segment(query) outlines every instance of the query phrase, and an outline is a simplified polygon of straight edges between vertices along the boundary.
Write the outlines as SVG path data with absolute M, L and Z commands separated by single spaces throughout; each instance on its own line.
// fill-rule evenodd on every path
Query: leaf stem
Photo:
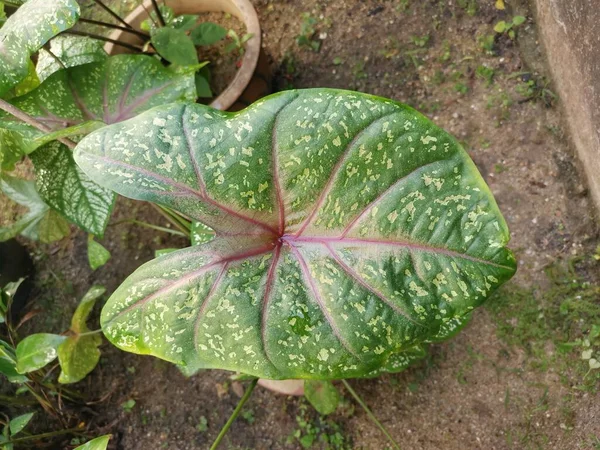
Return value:
M 161 206 L 153 203 L 150 205 L 160 213 L 167 221 L 173 225 L 183 233 L 189 238 L 190 234 L 191 227 L 185 226 L 187 224 L 183 223 L 168 210 Z
M 162 27 L 166 26 L 166 23 L 158 5 L 156 0 L 152 0 L 152 3 L 157 15 L 158 19 Z
M 394 448 L 398 450 L 401 450 L 400 447 L 387 430 L 379 421 L 364 402 L 361 398 L 356 392 L 349 384 L 346 380 L 343 379 L 341 380 L 345 387 L 363 409 L 366 413 L 370 419 L 382 432 L 388 439 Z
M 149 39 L 151 37 L 147 34 L 132 28 L 130 28 L 104 22 L 91 19 L 80 18 L 79 21 L 84 23 L 88 23 L 94 25 L 102 26 L 103 27 L 116 29 L 136 35 L 141 38 L 145 40 Z
M 232 424 L 240 413 L 244 405 L 250 397 L 258 381 L 258 378 L 255 378 L 249 385 L 229 419 L 221 430 L 219 434 L 214 442 L 210 448 L 210 450 L 216 450 L 227 432 Z
M 92 33 L 84 32 L 73 30 L 68 30 L 61 33 L 61 34 L 65 34 L 83 36 L 88 37 L 99 40 L 112 43 L 137 52 L 141 53 L 143 51 L 140 47 L 116 40 L 100 35 Z
M 20 120 L 45 133 L 51 133 L 52 131 L 48 126 L 37 120 L 15 106 L 9 103 L 2 99 L 0 99 L 0 109 L 12 115 Z M 76 147 L 76 143 L 66 138 L 60 138 L 59 141 L 66 145 L 71 149 L 73 149 Z
M 100 334 L 102 333 L 102 329 L 98 329 L 98 330 L 89 331 L 89 332 L 80 333 L 76 333 L 76 335 L 80 337 L 84 336 L 88 336 L 93 335 Z
M 93 1 L 97 4 L 107 12 L 114 18 L 121 23 L 126 27 L 130 29 L 134 28 L 130 25 L 124 20 L 116 13 L 110 8 L 106 5 L 100 0 L 95 0 Z

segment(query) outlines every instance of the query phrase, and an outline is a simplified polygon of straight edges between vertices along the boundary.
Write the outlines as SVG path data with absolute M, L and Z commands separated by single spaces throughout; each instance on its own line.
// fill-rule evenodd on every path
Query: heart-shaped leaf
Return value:
M 152 33 L 151 41 L 157 52 L 166 60 L 174 64 L 185 66 L 198 64 L 198 58 L 197 51 L 194 44 L 188 35 L 183 30 L 174 28 L 165 27 L 158 29 Z
M 190 36 L 194 44 L 201 46 L 211 45 L 223 39 L 227 34 L 227 30 L 221 26 L 217 24 L 210 22 L 203 22 L 191 31 Z
M 105 292 L 105 287 L 94 284 L 83 297 L 72 318 L 70 330 L 75 334 L 68 337 L 58 348 L 58 355 L 61 371 L 58 381 L 64 384 L 77 382 L 81 380 L 95 368 L 100 358 L 100 351 L 98 348 L 102 342 L 100 335 L 96 334 L 84 334 L 89 332 L 86 322 L 92 309 L 96 302 Z
M 0 30 L 0 96 L 3 96 L 29 75 L 30 56 L 39 49 L 54 36 L 72 27 L 79 17 L 80 10 L 78 3 L 74 0 L 29 0 L 20 7 L 5 23 Z
M 101 325 L 108 339 L 123 350 L 152 355 L 186 366 L 186 372 L 200 367 L 233 370 L 265 378 L 295 378 L 328 379 L 364 376 L 380 369 L 402 352 L 449 332 L 442 326 L 461 319 L 484 301 L 497 286 L 515 274 L 515 260 L 506 246 L 510 235 L 490 191 L 466 153 L 454 139 L 411 108 L 389 100 L 358 93 L 325 89 L 285 92 L 264 99 L 238 113 L 221 112 L 202 105 L 173 104 L 157 108 L 128 121 L 98 130 L 84 139 L 75 150 L 75 160 L 95 181 L 131 198 L 156 202 L 215 229 L 216 238 L 205 244 L 170 253 L 141 266 L 113 294 L 102 311 Z

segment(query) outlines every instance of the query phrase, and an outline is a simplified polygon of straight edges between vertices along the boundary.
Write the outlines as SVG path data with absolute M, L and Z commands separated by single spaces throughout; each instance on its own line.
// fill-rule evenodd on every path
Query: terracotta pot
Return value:
M 256 12 L 249 0 L 169 0 L 168 6 L 172 8 L 176 15 L 187 14 L 197 14 L 207 12 L 223 12 L 232 14 L 245 24 L 247 33 L 254 35 L 245 44 L 245 52 L 241 61 L 241 65 L 232 81 L 223 92 L 210 103 L 211 107 L 222 110 L 229 109 L 237 100 L 248 85 L 256 68 L 261 48 L 261 32 Z M 152 0 L 145 0 L 143 4 L 139 6 L 124 20 L 133 27 L 139 29 L 141 24 L 148 16 L 147 12 L 153 9 Z M 108 36 L 112 39 L 136 45 L 141 44 L 141 39 L 134 34 L 116 30 Z M 104 48 L 108 54 L 112 55 L 130 52 L 125 48 L 108 42 Z

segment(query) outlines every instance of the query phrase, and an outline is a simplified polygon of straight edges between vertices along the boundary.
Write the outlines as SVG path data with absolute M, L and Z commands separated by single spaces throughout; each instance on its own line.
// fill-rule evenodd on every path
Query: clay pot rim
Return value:
M 261 32 L 257 14 L 249 0 L 170 0 L 168 5 L 174 9 L 176 14 L 190 14 L 208 12 L 221 12 L 233 14 L 246 25 L 246 32 L 254 35 L 245 44 L 245 51 L 241 60 L 241 64 L 230 84 L 210 103 L 211 107 L 221 110 L 225 110 L 231 107 L 240 97 L 250 82 L 257 66 L 261 45 Z M 141 23 L 147 17 L 147 10 L 152 10 L 152 0 L 144 0 L 144 2 L 132 11 L 124 20 L 138 30 Z M 119 30 L 115 30 L 108 36 L 112 39 L 134 44 L 139 44 L 139 38 L 132 34 Z M 110 55 L 126 53 L 126 49 L 109 42 L 104 47 L 105 51 Z

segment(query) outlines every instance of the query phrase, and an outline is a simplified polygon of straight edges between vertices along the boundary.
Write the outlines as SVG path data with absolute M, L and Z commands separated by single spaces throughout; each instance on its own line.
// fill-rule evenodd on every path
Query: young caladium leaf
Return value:
M 126 122 L 104 128 L 89 135 L 75 148 L 75 160 L 93 180 L 130 198 L 155 202 L 211 227 L 217 233 L 213 241 L 162 256 L 140 267 L 115 291 L 102 311 L 101 324 L 107 338 L 123 350 L 152 355 L 186 366 L 186 372 L 199 367 L 233 370 L 265 378 L 335 379 L 369 375 L 418 345 L 445 333 L 443 325 L 466 316 L 515 272 L 515 259 L 506 247 L 510 235 L 491 193 L 469 157 L 456 140 L 411 108 L 389 100 L 353 92 L 324 89 L 285 92 L 270 96 L 237 113 L 221 112 L 199 104 L 164 105 Z
M 64 384 L 77 382 L 81 380 L 95 368 L 100 358 L 100 351 L 98 348 L 102 342 L 101 336 L 97 334 L 83 334 L 90 331 L 86 323 L 90 313 L 97 300 L 105 293 L 105 288 L 98 285 L 93 285 L 85 295 L 81 301 L 72 318 L 70 331 L 74 333 L 58 346 L 58 355 L 61 371 L 58 381 Z
M 0 374 L 4 375 L 10 383 L 23 383 L 28 381 L 27 377 L 18 373 L 16 369 L 16 364 L 17 364 L 15 352 L 11 345 L 4 341 L 0 340 Z
M 39 49 L 54 36 L 72 27 L 79 18 L 80 9 L 76 0 L 30 0 L 25 3 L 11 16 L 6 21 L 0 30 L 0 96 L 4 96 L 14 87 L 29 75 L 30 56 Z

